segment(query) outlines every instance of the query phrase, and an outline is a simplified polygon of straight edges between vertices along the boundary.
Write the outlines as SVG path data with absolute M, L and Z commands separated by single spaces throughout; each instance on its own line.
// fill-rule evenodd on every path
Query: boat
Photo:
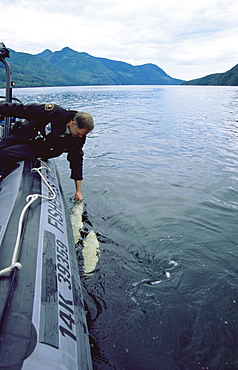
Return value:
M 15 169 L 0 182 L 0 332 L 0 369 L 23 370 L 92 369 L 92 362 L 88 330 L 82 292 L 71 222 L 64 197 L 56 164 L 53 158 L 45 162 L 39 159 L 35 162 L 20 161 Z M 6 90 L 5 101 L 12 102 L 12 96 L 11 67 L 7 60 L 9 53 L 4 44 L 0 44 L 0 61 L 4 64 L 6 71 Z M 3 137 L 7 136 L 11 129 L 11 118 L 6 116 L 2 129 Z

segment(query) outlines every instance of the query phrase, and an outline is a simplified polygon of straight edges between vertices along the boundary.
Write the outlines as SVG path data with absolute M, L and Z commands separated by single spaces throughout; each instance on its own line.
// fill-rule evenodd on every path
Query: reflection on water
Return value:
M 94 364 L 95 369 L 139 370 L 232 369 L 238 368 L 237 338 L 238 300 L 237 286 L 238 280 L 237 260 L 238 256 L 238 241 L 237 224 L 238 218 L 237 149 L 238 89 L 233 87 L 153 86 L 92 87 L 16 89 L 14 94 L 25 102 L 32 101 L 45 102 L 53 101 L 67 108 L 86 110 L 94 116 L 97 128 L 89 136 L 85 146 L 85 176 L 83 188 L 86 217 L 84 225 L 95 232 L 100 245 L 100 256 L 94 272 L 83 276 L 84 296 L 88 312 Z M 73 208 L 74 183 L 69 178 L 67 162 L 63 154 L 57 161 L 69 208 Z

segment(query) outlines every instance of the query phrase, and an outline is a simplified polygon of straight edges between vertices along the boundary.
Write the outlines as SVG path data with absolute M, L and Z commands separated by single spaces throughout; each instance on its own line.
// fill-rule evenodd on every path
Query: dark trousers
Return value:
M 18 134 L 13 134 L 8 137 L 0 142 L 0 173 L 5 176 L 13 169 L 18 161 L 25 160 L 30 160 L 28 161 L 34 160 L 42 155 L 42 150 L 36 147 L 30 143 L 24 142 L 23 138 Z

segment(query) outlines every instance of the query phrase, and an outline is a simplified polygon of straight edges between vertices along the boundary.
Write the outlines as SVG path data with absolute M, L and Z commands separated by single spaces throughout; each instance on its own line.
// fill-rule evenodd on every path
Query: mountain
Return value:
M 48 50 L 36 55 L 52 63 L 66 73 L 67 73 L 74 77 L 78 85 L 112 85 L 157 84 L 180 84 L 182 80 L 172 78 L 165 73 L 162 69 L 155 65 L 151 64 L 147 64 L 139 66 L 133 66 L 130 64 L 123 62 L 106 59 L 92 56 L 84 52 L 77 52 L 65 46 L 61 51 L 57 51 L 53 53 Z
M 16 52 L 12 50 L 10 52 L 10 58 L 8 61 L 11 66 L 13 74 L 13 80 L 16 84 L 17 87 L 26 87 L 49 86 L 66 86 L 74 83 L 74 79 L 70 76 L 65 73 L 54 65 L 47 61 L 39 57 L 29 54 L 20 52 Z M 4 66 L 2 69 L 0 66 L 0 87 L 5 87 L 5 73 Z M 3 66 L 1 62 L 0 65 Z
M 219 73 L 208 75 L 204 77 L 188 81 L 183 82 L 182 84 L 185 85 L 203 85 L 224 86 L 238 86 L 238 63 L 236 66 L 224 73 Z
M 181 84 L 182 80 L 176 79 L 169 76 L 160 68 L 153 64 L 147 64 L 136 66 L 123 62 L 106 59 L 92 56 L 84 52 L 78 52 L 66 47 L 59 51 L 53 52 L 47 49 L 41 53 L 34 55 L 11 50 L 9 62 L 12 68 L 13 74 L 13 79 L 17 87 L 55 86 L 102 85 L 145 85 L 149 84 L 160 85 L 176 85 Z M 5 73 L 4 66 L 0 62 L 0 87 L 5 87 Z

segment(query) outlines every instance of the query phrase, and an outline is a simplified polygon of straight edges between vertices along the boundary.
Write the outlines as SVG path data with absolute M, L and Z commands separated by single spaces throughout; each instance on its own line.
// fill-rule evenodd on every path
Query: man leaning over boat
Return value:
M 75 201 L 82 200 L 81 186 L 83 177 L 83 146 L 86 140 L 86 136 L 94 127 L 94 122 L 92 116 L 88 113 L 71 110 L 67 110 L 55 104 L 25 104 L 0 102 L 0 117 L 14 117 L 26 120 L 14 125 L 10 135 L 0 142 L 0 180 L 8 175 L 15 167 L 17 162 L 22 160 L 33 161 L 39 158 L 45 159 L 56 157 L 60 155 L 64 152 L 68 153 L 67 158 L 70 164 L 71 173 L 71 177 L 75 182 Z

